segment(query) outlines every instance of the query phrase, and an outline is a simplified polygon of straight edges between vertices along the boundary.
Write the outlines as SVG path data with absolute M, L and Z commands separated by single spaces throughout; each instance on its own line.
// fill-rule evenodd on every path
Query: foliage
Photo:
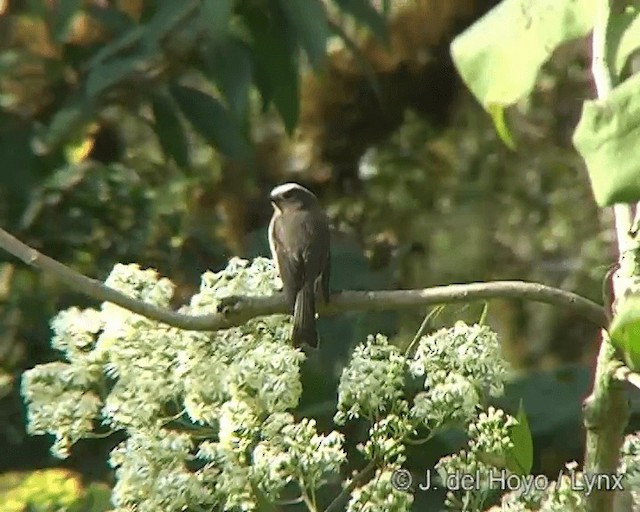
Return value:
M 36 111 L 30 131 L 37 135 L 33 146 L 37 155 L 49 155 L 79 135 L 110 106 L 126 105 L 132 115 L 144 115 L 152 107 L 154 128 L 167 156 L 184 166 L 189 160 L 185 131 L 185 120 L 203 138 L 233 158 L 250 158 L 251 149 L 246 140 L 246 125 L 251 85 L 257 86 L 265 107 L 273 102 L 290 131 L 298 118 L 297 66 L 301 48 L 313 66 L 319 67 L 325 58 L 327 41 L 330 35 L 328 12 L 354 13 L 363 24 L 371 26 L 382 38 L 385 33 L 383 16 L 366 1 L 324 3 L 319 0 L 260 2 L 245 0 L 194 0 L 179 2 L 158 0 L 153 2 L 133 2 L 129 5 L 98 5 L 73 1 L 51 6 L 36 3 L 10 8 L 5 23 L 14 42 L 18 42 L 28 26 L 46 42 L 46 54 L 38 54 L 43 48 L 26 48 L 16 45 L 13 51 L 5 53 L 1 76 L 6 92 L 1 105 L 5 113 L 18 113 L 30 107 L 32 90 L 19 90 L 17 81 L 24 68 L 24 60 L 29 59 L 38 74 L 48 74 L 31 86 L 53 93 L 48 87 L 56 81 L 66 90 L 52 101 L 54 109 Z M 198 88 L 189 88 L 184 80 L 198 82 Z
M 177 284 L 181 281 L 178 271 L 168 270 L 168 261 L 179 261 L 188 269 L 215 268 L 223 259 L 217 236 L 223 215 L 207 201 L 202 219 L 186 213 L 200 207 L 198 199 L 215 190 L 216 200 L 239 194 L 243 209 L 256 194 L 255 183 L 265 178 L 234 172 L 233 186 L 221 178 L 220 161 L 204 148 L 203 141 L 224 145 L 229 153 L 243 153 L 253 104 L 252 85 L 254 77 L 263 101 L 272 103 L 290 132 L 300 112 L 296 99 L 301 88 L 296 68 L 297 51 L 290 50 L 297 42 L 317 60 L 318 42 L 325 32 L 322 21 L 304 20 L 312 26 L 266 31 L 259 21 L 248 17 L 256 44 L 226 38 L 199 62 L 201 49 L 196 47 L 196 56 L 188 53 L 189 42 L 181 40 L 180 31 L 166 32 L 160 44 L 158 63 L 169 63 L 162 75 L 154 76 L 144 52 L 138 55 L 139 41 L 148 37 L 149 25 L 158 27 L 159 2 L 130 2 L 124 17 L 114 6 L 102 8 L 79 6 L 74 18 L 75 2 L 60 2 L 72 11 L 56 11 L 55 31 L 56 49 L 44 58 L 30 47 L 28 58 L 21 60 L 9 53 L 0 65 L 9 63 L 8 74 L 0 75 L 1 87 L 23 77 L 19 62 L 54 67 L 41 75 L 51 80 L 46 88 L 38 89 L 41 84 L 22 80 L 21 84 L 32 96 L 19 101 L 20 117 L 10 110 L 8 116 L 0 119 L 0 153 L 3 157 L 4 193 L 18 194 L 22 199 L 4 201 L 10 226 L 23 218 L 27 177 L 38 181 L 53 168 L 66 168 L 71 153 L 85 150 L 95 158 L 106 120 L 112 118 L 129 133 L 126 146 L 130 157 L 124 168 L 109 162 L 96 164 L 69 188 L 46 185 L 44 195 L 38 187 L 29 191 L 29 200 L 43 197 L 37 219 L 48 221 L 30 235 L 39 247 L 56 249 L 52 254 L 96 276 L 114 261 L 136 261 L 161 268 Z M 575 158 L 549 142 L 572 120 L 564 109 L 569 97 L 583 95 L 575 85 L 566 96 L 552 96 L 565 84 L 546 68 L 541 74 L 530 119 L 515 126 L 521 133 L 535 133 L 520 144 L 520 157 L 501 152 L 473 106 L 463 103 L 456 120 L 459 127 L 434 142 L 432 129 L 411 115 L 393 139 L 372 151 L 377 175 L 367 182 L 367 192 L 356 198 L 338 191 L 346 199 L 333 202 L 334 210 L 347 211 L 346 225 L 353 227 L 376 257 L 381 246 L 384 263 L 386 242 L 401 243 L 399 251 L 390 252 L 399 283 L 409 286 L 481 278 L 517 276 L 557 283 L 595 297 L 600 294 L 603 256 L 607 251 L 608 237 L 597 235 L 598 225 L 608 220 L 591 206 L 579 175 L 580 165 Z M 362 445 L 363 456 L 382 456 L 377 445 L 409 428 L 402 418 L 402 399 L 415 408 L 415 397 L 399 395 L 397 367 L 388 370 L 396 380 L 379 390 L 371 392 L 363 406 L 393 411 L 371 426 L 371 438 L 378 441 Z M 536 429 L 545 430 L 580 412 L 577 400 L 568 407 L 556 398 L 557 386 L 574 387 L 546 374 L 528 381 L 527 392 L 537 395 Z M 181 423 L 186 419 L 188 433 L 198 417 L 206 426 L 219 411 L 211 401 L 220 399 L 220 378 L 213 365 L 203 364 L 193 371 L 195 384 L 207 377 L 211 388 L 184 393 L 184 408 L 190 410 L 174 421 Z M 560 338 L 568 340 L 570 358 L 577 358 L 576 341 L 589 339 L 591 335 L 574 328 L 556 332 L 548 316 L 532 316 L 530 333 L 524 333 L 519 309 L 510 320 L 523 330 L 515 335 L 536 356 L 548 348 L 547 342 Z M 137 401 L 136 374 L 143 378 L 142 394 L 153 381 L 148 368 L 131 368 L 117 358 L 123 384 L 115 395 L 111 412 L 120 421 L 150 413 Z M 64 452 L 71 439 L 86 434 L 89 419 L 95 411 L 94 397 L 72 401 L 86 392 L 71 381 L 68 388 L 71 417 L 62 410 L 56 419 L 76 424 L 56 446 Z M 393 471 L 379 468 L 373 480 L 352 492 L 351 508 L 362 511 L 369 497 L 393 497 L 399 508 L 408 506 L 409 495 L 389 492 Z M 391 355 L 397 365 L 403 354 L 391 344 L 377 343 L 357 349 L 369 357 L 359 361 L 378 376 L 387 377 L 382 355 Z M 217 1 L 202 3 L 199 19 L 210 20 L 213 34 L 229 28 L 216 22 L 230 16 L 244 16 L 243 12 L 230 11 L 237 2 Z M 456 404 L 470 388 L 468 381 L 453 377 L 436 383 L 445 393 L 435 396 L 423 391 L 420 398 Z M 270 468 L 263 462 L 283 448 L 266 445 L 258 454 L 260 478 L 271 492 L 292 466 L 275 467 L 275 475 L 264 475 Z M 169 378 L 171 371 L 167 364 L 178 352 L 163 352 L 169 342 L 164 340 L 153 363 L 168 370 L 157 379 L 168 388 L 157 400 L 174 396 L 176 383 Z M 347 11 L 368 22 L 380 34 L 380 15 L 367 9 L 367 2 L 335 1 Z M 42 9 L 39 16 L 23 16 L 12 11 L 9 17 L 29 26 L 26 34 L 39 33 L 40 27 L 49 23 L 44 5 L 30 1 L 28 9 Z M 96 101 L 88 119 L 81 119 L 83 106 L 64 99 L 79 91 L 90 91 Z M 232 441 L 247 439 L 236 435 L 232 423 L 239 419 L 253 420 L 238 408 L 225 412 Z M 89 32 L 105 38 L 95 42 L 83 41 L 72 28 L 83 25 L 86 13 L 90 17 Z M 138 338 L 118 345 L 129 357 L 142 361 L 145 353 L 136 351 Z M 157 438 L 148 445 L 136 445 L 140 438 L 127 446 L 147 462 L 147 449 L 154 450 L 160 442 Z M 158 475 L 164 488 L 150 487 L 153 491 L 167 491 L 166 499 L 175 498 L 171 474 Z M 93 56 L 117 40 L 124 44 L 94 67 Z M 321 373 L 316 379 L 304 384 L 305 394 L 327 385 Z M 360 404 L 349 396 L 349 385 L 358 383 L 357 377 L 343 379 L 350 410 Z M 35 311 L 52 311 L 51 303 L 45 309 L 29 302 L 27 323 L 33 324 Z M 197 91 L 200 109 L 189 108 L 184 92 Z M 349 317 L 343 322 L 355 330 L 377 331 L 364 319 L 354 328 Z M 80 194 L 79 215 L 73 215 L 76 192 L 87 184 L 90 192 Z M 528 38 L 512 37 L 501 49 L 507 52 Z M 200 258 L 195 265 L 192 255 L 175 249 L 195 245 Z M 136 192 L 126 209 L 119 210 L 129 186 Z M 132 235 L 123 232 L 132 226 L 132 219 L 147 228 Z M 540 399 L 542 385 L 551 387 L 554 399 Z M 218 126 L 230 118 L 236 129 L 221 133 Z M 127 459 L 119 467 L 120 475 L 137 468 Z M 454 410 L 463 418 L 471 405 L 470 399 Z M 294 23 L 296 6 L 288 5 L 286 23 Z M 313 427 L 306 423 L 299 440 L 307 442 Z M 391 443 L 386 458 L 398 457 L 398 443 Z M 23 277 L 20 284 L 30 302 L 34 296 Z M 507 30 L 481 31 L 486 36 L 506 36 Z M 252 6 L 271 9 L 276 3 L 253 2 Z M 140 337 L 144 351 L 151 350 L 151 340 Z M 55 111 L 64 112 L 58 127 L 53 123 Z M 160 412 L 170 416 L 178 406 L 172 404 Z M 112 374 L 102 378 L 109 390 L 114 381 Z M 195 448 L 186 451 L 185 464 L 191 463 Z M 96 272 L 93 262 L 98 253 L 103 266 Z M 446 410 L 440 418 L 428 418 L 435 425 L 446 420 Z M 503 75 L 493 74 L 490 79 L 499 86 Z M 351 461 L 347 437 L 341 446 Z M 42 428 L 55 428 L 56 421 L 44 421 Z M 35 149 L 49 154 L 34 154 L 30 142 L 36 137 Z M 124 176 L 127 183 L 121 187 L 113 177 Z M 83 322 L 93 323 L 94 313 L 89 312 Z M 38 293 L 48 293 L 45 286 L 33 286 Z M 399 404 L 384 402 L 393 396 L 399 397 Z M 316 432 L 325 432 L 325 426 L 318 420 Z M 97 195 L 100 207 L 88 208 Z M 529 64 L 519 53 L 516 64 Z M 64 223 L 57 222 L 59 212 L 65 212 Z M 44 332 L 27 337 L 44 340 Z M 576 441 L 575 430 L 567 436 L 572 443 Z M 471 44 L 472 49 L 486 48 L 486 44 Z M 74 230 L 78 224 L 83 228 L 79 238 Z M 528 69 L 515 78 L 532 76 Z M 63 62 L 70 75 L 59 72 Z M 260 360 L 248 358 L 247 364 L 258 364 Z M 273 381 L 265 378 L 256 389 Z M 165 89 L 166 81 L 180 82 Z M 56 129 L 64 138 L 56 141 Z M 553 49 L 544 47 L 544 57 Z M 131 39 L 118 37 L 129 32 Z M 213 113 L 203 120 L 202 112 Z M 156 138 L 164 155 L 159 155 Z M 622 36 L 628 48 L 629 36 Z M 304 375 L 304 365 L 296 361 Z M 413 323 L 405 322 L 407 332 Z M 110 29 L 102 34 L 101 25 Z M 107 212 L 104 223 L 100 212 Z M 161 206 L 149 210 L 150 204 Z M 558 415 L 548 413 L 551 407 Z
M 243 213 L 250 199 L 267 197 L 256 187 L 259 165 L 251 165 L 246 172 L 230 171 L 231 179 L 223 175 L 223 165 L 239 165 L 233 157 L 250 159 L 253 149 L 248 142 L 266 123 L 280 127 L 279 115 L 290 132 L 299 118 L 300 71 L 308 68 L 308 60 L 324 61 L 327 39 L 337 37 L 328 20 L 338 18 L 385 38 L 385 17 L 366 0 L 325 2 L 310 0 L 304 2 L 229 0 L 175 2 L 168 0 L 109 2 L 62 0 L 58 2 L 0 2 L 0 224 L 37 249 L 86 274 L 103 278 L 116 261 L 134 261 L 160 269 L 175 280 L 178 296 L 187 296 L 204 268 L 220 268 L 231 254 L 241 254 L 246 233 L 260 226 L 264 219 L 251 215 L 247 224 L 233 222 L 233 198 Z M 48 317 L 55 311 L 79 300 L 57 283 L 18 266 L 10 259 L 1 263 L 3 308 L 0 319 L 4 328 L 0 337 L 0 380 L 3 396 L 13 393 L 9 422 L 3 417 L 0 428 L 12 432 L 12 454 L 29 450 L 13 448 L 26 437 L 16 427 L 22 422 L 15 383 L 20 369 L 54 357 L 46 345 Z M 316 17 L 302 24 L 294 10 L 315 7 Z
M 637 200 L 640 196 L 636 178 L 640 170 L 631 155 L 637 154 L 635 131 L 640 119 L 640 109 L 637 105 L 637 91 L 640 84 L 633 62 L 633 56 L 640 46 L 637 35 L 640 12 L 637 2 L 613 2 L 599 2 L 592 0 L 549 2 L 535 2 L 525 8 L 516 0 L 507 0 L 474 26 L 456 39 L 452 45 L 452 55 L 467 85 L 486 109 L 510 106 L 529 94 L 541 67 L 561 43 L 585 35 L 593 29 L 595 24 L 602 27 L 604 41 L 600 42 L 597 35 L 595 42 L 601 46 L 602 55 L 596 64 L 596 79 L 610 84 L 614 88 L 608 97 L 584 102 L 582 117 L 574 135 L 574 143 L 586 162 L 596 200 L 600 206 Z M 496 30 L 497 25 L 511 27 L 510 31 Z
M 498 109 L 496 128 L 509 145 L 511 139 L 505 136 L 502 107 L 512 104 L 530 91 L 531 85 L 542 64 L 561 42 L 583 35 L 592 29 L 591 67 L 598 99 L 584 102 L 580 121 L 573 135 L 573 142 L 587 165 L 593 194 L 600 207 L 640 201 L 638 153 L 637 145 L 628 141 L 634 140 L 639 120 L 637 103 L 638 77 L 637 54 L 640 41 L 637 36 L 637 26 L 640 15 L 637 2 L 597 1 L 557 2 L 556 6 L 565 12 L 539 33 L 548 12 L 547 2 L 538 2 L 532 11 L 517 2 L 507 0 L 488 17 L 454 42 L 453 54 L 462 75 L 477 82 L 470 87 L 486 109 L 496 113 L 493 103 L 497 100 L 486 91 L 502 91 L 506 97 Z M 503 510 L 612 510 L 615 504 L 609 488 L 593 493 L 588 484 L 590 477 L 600 478 L 619 469 L 619 451 L 628 418 L 628 409 L 623 389 L 612 382 L 614 372 L 620 365 L 619 356 L 609 342 L 607 333 L 603 333 L 592 394 L 584 401 L 585 427 L 587 431 L 586 452 L 584 458 L 585 475 L 574 472 L 567 479 L 560 474 L 551 495 L 532 504 L 533 508 L 510 502 L 503 502 Z M 616 314 L 611 329 L 616 347 L 623 350 L 626 361 L 635 369 L 638 365 L 637 295 L 638 273 L 638 219 L 632 220 L 633 208 L 624 206 L 616 211 L 619 258 L 619 268 L 613 280 L 615 299 L 613 310 Z M 513 80 L 511 75 L 503 74 L 496 87 L 487 86 L 485 67 L 477 60 L 493 59 L 493 64 L 522 56 L 505 33 L 482 31 L 489 28 L 507 9 L 512 9 L 512 27 L 519 21 L 517 30 L 523 29 L 522 38 L 531 48 L 529 52 L 535 58 L 525 61 L 525 80 Z M 530 42 L 525 38 L 534 35 Z
M 251 510 L 275 503 L 298 491 L 310 510 L 318 510 L 321 487 L 333 485 L 347 462 L 344 433 L 319 431 L 315 420 L 295 415 L 302 390 L 300 383 L 304 354 L 287 343 L 291 321 L 281 315 L 255 319 L 240 327 L 209 333 L 176 330 L 106 303 L 98 310 L 73 308 L 60 312 L 52 322 L 52 345 L 64 355 L 66 362 L 47 363 L 24 373 L 22 388 L 29 415 L 29 431 L 33 434 L 55 434 L 52 450 L 57 457 L 67 457 L 71 446 L 81 438 L 123 430 L 128 437 L 111 452 L 111 463 L 117 472 L 113 501 L 118 510 L 179 510 L 193 506 Z M 508 439 L 516 420 L 492 409 L 485 415 L 480 407 L 487 396 L 501 394 L 506 373 L 495 334 L 485 326 L 460 324 L 421 338 L 413 355 L 403 354 L 382 335 L 372 336 L 356 350 L 341 377 L 335 423 L 366 420 L 370 427 L 368 440 L 358 445 L 359 452 L 379 472 L 351 491 L 349 510 L 361 510 L 367 500 L 394 504 L 395 510 L 406 510 L 413 498 L 402 490 L 393 490 L 391 475 L 404 464 L 406 445 L 457 425 L 469 427 L 469 453 L 502 454 L 491 462 L 504 467 L 507 449 L 513 449 L 513 442 L 495 447 L 488 439 Z M 263 295 L 273 293 L 277 284 L 271 261 L 260 257 L 252 261 L 232 259 L 224 271 L 203 274 L 201 289 L 180 311 L 198 315 L 215 309 L 222 299 L 231 295 Z M 117 265 L 105 283 L 131 296 L 159 306 L 167 306 L 174 290 L 171 282 L 151 270 L 142 270 L 136 265 Z
M 109 498 L 110 490 L 106 485 L 93 484 L 83 489 L 79 476 L 69 471 L 58 469 L 36 471 L 27 475 L 9 473 L 0 478 L 0 501 L 5 512 L 57 512 L 61 510 L 68 512 L 103 512 L 110 509 Z
M 532 4 L 535 8 L 518 11 L 520 3 L 507 1 L 471 29 L 456 39 L 452 46 L 452 52 L 457 65 L 476 96 L 486 109 L 492 107 L 501 96 L 500 107 L 511 105 L 528 93 L 541 66 L 559 44 L 593 30 L 594 51 L 593 64 L 594 77 L 600 98 L 584 102 L 581 117 L 573 135 L 573 142 L 586 163 L 594 196 L 599 206 L 608 206 L 619 203 L 634 202 L 640 199 L 637 135 L 637 127 L 640 123 L 640 111 L 637 92 L 640 86 L 640 75 L 634 62 L 634 55 L 640 47 L 637 30 L 640 19 L 640 11 L 637 2 L 597 2 L 590 0 L 584 0 L 577 2 L 556 2 L 555 8 L 562 10 L 564 15 L 554 18 L 557 25 L 551 31 L 545 22 L 549 13 L 545 1 Z M 637 327 L 637 282 L 631 296 L 621 301 L 611 329 L 613 341 L 624 353 L 626 361 L 634 369 L 638 367 L 639 347 Z M 528 39 L 519 38 L 532 54 L 538 54 L 538 58 L 522 60 L 522 55 L 516 46 L 508 43 L 512 38 L 504 32 L 488 29 L 503 16 L 509 15 L 514 20 L 509 26 L 517 26 Z M 527 74 L 524 83 L 513 80 L 510 73 L 500 73 L 501 80 L 487 80 L 496 66 L 503 64 L 505 56 L 526 63 Z M 629 262 L 632 274 L 638 270 Z M 490 44 L 480 44 L 487 39 Z
M 593 27 L 596 2 L 591 0 L 580 1 L 566 0 L 545 0 L 524 4 L 518 1 L 508 0 L 491 10 L 489 14 L 455 39 L 451 46 L 452 55 L 464 81 L 486 110 L 495 106 L 505 107 L 513 104 L 533 90 L 540 67 L 550 58 L 554 49 L 566 41 L 584 36 L 590 32 Z
M 97 275 L 108 271 L 103 262 L 141 261 L 139 254 L 152 255 L 146 263 L 158 267 L 199 255 L 216 266 L 218 253 L 223 251 L 217 225 L 224 213 L 207 211 L 206 222 L 198 217 L 199 198 L 220 184 L 220 153 L 239 159 L 251 158 L 253 149 L 249 143 L 253 122 L 262 120 L 257 114 L 258 96 L 265 110 L 273 103 L 290 132 L 298 121 L 299 71 L 308 59 L 316 65 L 324 61 L 328 37 L 333 37 L 330 18 L 347 16 L 385 38 L 385 19 L 367 0 L 324 2 L 319 0 L 263 2 L 248 0 L 192 0 L 185 2 L 135 0 L 131 2 L 3 2 L 0 25 L 0 159 L 2 163 L 2 223 L 54 257 Z M 295 15 L 298 8 L 317 13 L 309 22 Z M 128 206 L 115 218 L 110 214 L 124 203 Z M 222 209 L 218 197 L 205 207 Z M 87 246 L 105 259 L 96 263 Z M 208 143 L 221 151 L 207 153 Z M 131 189 L 131 197 L 123 197 L 123 188 Z M 233 235 L 236 241 L 246 234 L 245 230 Z

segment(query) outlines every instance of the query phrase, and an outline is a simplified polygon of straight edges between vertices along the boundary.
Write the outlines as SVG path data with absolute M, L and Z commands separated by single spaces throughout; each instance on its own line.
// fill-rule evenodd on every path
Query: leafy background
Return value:
M 496 3 L 479 0 L 197 0 L 174 2 L 167 0 L 0 0 L 0 219 L 3 227 L 42 252 L 90 276 L 103 279 L 116 261 L 154 267 L 179 285 L 178 302 L 192 295 L 204 270 L 221 268 L 231 255 L 268 255 L 265 228 L 271 213 L 267 192 L 277 183 L 294 179 L 314 189 L 334 223 L 333 289 L 407 288 L 496 279 L 526 279 L 562 287 L 601 302 L 604 277 L 612 260 L 610 213 L 595 207 L 582 161 L 570 144 L 583 99 L 593 96 L 586 40 L 578 40 L 561 47 L 544 66 L 531 96 L 507 112 L 517 151 L 509 151 L 499 139 L 489 117 L 463 87 L 448 54 L 451 39 Z M 505 353 L 517 371 L 503 404 L 515 413 L 522 397 L 535 438 L 536 469 L 554 476 L 564 461 L 581 457 L 581 400 L 587 393 L 598 330 L 566 310 L 518 301 L 492 301 L 487 320 L 501 336 Z M 49 319 L 61 308 L 92 303 L 4 255 L 0 267 L 0 471 L 13 473 L 57 466 L 77 471 L 82 482 L 111 481 L 105 455 L 119 439 L 83 442 L 63 465 L 48 454 L 49 440 L 26 437 L 19 388 L 20 371 L 57 357 L 49 347 Z M 336 378 L 353 345 L 379 330 L 404 346 L 411 340 L 427 311 L 417 310 L 394 313 L 349 313 L 321 320 L 322 350 L 311 358 L 305 377 L 302 409 L 328 429 L 334 411 Z M 414 450 L 410 459 L 415 468 L 425 468 L 458 442 L 454 435 Z M 434 328 L 457 319 L 478 320 L 483 304 L 449 307 L 435 321 Z M 362 433 L 350 432 L 354 444 Z

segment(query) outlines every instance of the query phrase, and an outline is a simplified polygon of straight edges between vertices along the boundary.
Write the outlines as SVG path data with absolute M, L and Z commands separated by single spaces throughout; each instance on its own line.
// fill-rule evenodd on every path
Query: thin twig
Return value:
M 437 306 L 431 310 L 425 317 L 412 341 L 407 348 L 405 352 L 405 357 L 411 355 L 412 350 L 422 337 L 426 331 L 428 327 L 430 320 L 439 314 L 442 310 L 444 306 Z
M 197 331 L 214 331 L 241 325 L 256 317 L 288 313 L 288 308 L 282 295 L 262 297 L 230 297 L 223 300 L 216 313 L 194 316 L 158 307 L 130 297 L 93 279 L 87 277 L 26 245 L 0 228 L 0 247 L 17 257 L 26 263 L 56 277 L 73 289 L 97 300 L 109 302 L 150 319 L 181 329 Z M 523 299 L 565 307 L 574 311 L 597 326 L 606 327 L 607 319 L 603 307 L 588 299 L 573 293 L 541 284 L 519 281 L 499 281 L 483 283 L 457 284 L 424 289 L 368 291 L 346 291 L 333 294 L 329 305 L 319 305 L 319 313 L 330 314 L 358 310 L 390 310 L 449 303 L 455 303 L 502 298 Z
M 616 380 L 628 382 L 640 390 L 640 374 L 633 372 L 627 366 L 622 366 L 616 370 L 613 376 Z

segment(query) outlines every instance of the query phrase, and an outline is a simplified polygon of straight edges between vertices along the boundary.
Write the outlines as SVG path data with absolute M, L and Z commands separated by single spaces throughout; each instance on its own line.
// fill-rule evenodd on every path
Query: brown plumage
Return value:
M 318 347 L 315 313 L 316 298 L 320 296 L 328 303 L 330 294 L 329 286 L 330 272 L 330 244 L 328 220 L 321 208 L 315 195 L 307 189 L 295 183 L 286 183 L 273 189 L 270 198 L 275 210 L 269 226 L 269 242 L 273 259 L 283 284 L 283 291 L 293 317 L 293 327 L 292 340 L 295 347 L 306 344 L 312 347 Z

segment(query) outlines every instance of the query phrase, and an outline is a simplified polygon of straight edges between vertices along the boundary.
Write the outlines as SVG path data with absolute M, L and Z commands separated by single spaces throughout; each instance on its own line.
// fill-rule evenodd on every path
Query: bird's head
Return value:
M 280 211 L 287 210 L 306 210 L 314 208 L 318 203 L 316 196 L 309 190 L 296 183 L 285 183 L 274 188 L 271 192 L 270 199 L 275 209 Z

